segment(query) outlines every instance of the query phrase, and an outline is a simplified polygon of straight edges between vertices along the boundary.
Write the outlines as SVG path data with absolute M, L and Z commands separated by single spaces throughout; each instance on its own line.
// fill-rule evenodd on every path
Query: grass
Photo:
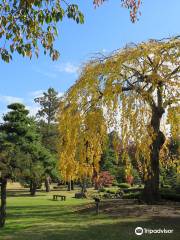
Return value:
M 52 201 L 52 196 L 53 192 L 47 194 L 39 191 L 36 197 L 30 197 L 27 192 L 22 191 L 14 191 L 10 193 L 7 202 L 8 208 L 6 225 L 4 229 L 0 229 L 0 240 L 119 240 L 123 239 L 132 240 L 139 239 L 154 240 L 179 239 L 180 233 L 178 229 L 180 218 L 160 218 L 124 217 L 116 217 L 106 214 L 101 214 L 97 216 L 94 211 L 77 211 L 81 205 L 81 207 L 85 207 L 89 202 L 89 200 L 80 200 L 72 198 L 74 193 L 65 193 L 67 196 L 67 201 L 63 202 L 59 201 Z M 174 229 L 174 234 L 145 234 L 141 236 L 135 236 L 134 229 L 138 226 L 155 229 L 161 228 Z

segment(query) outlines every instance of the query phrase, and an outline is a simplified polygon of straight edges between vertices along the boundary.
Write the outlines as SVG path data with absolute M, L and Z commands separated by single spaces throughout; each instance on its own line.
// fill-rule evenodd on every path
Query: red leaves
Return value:
M 142 14 L 138 11 L 142 2 L 141 0 L 121 0 L 122 4 L 122 6 L 129 9 L 130 11 L 130 16 L 131 20 L 133 23 L 138 20 L 137 16 L 138 12 L 140 16 Z
M 131 185 L 132 183 L 133 185 L 134 177 L 132 175 L 128 175 L 126 178 L 127 183 Z
M 99 175 L 99 177 L 97 183 L 98 187 L 107 187 L 111 186 L 114 179 L 115 178 L 111 175 L 110 174 L 108 171 L 102 171 Z
M 130 13 L 130 16 L 131 20 L 133 23 L 138 20 L 137 16 L 138 14 L 141 15 L 140 11 L 139 10 L 140 6 L 142 2 L 141 0 L 121 0 L 122 6 L 128 9 L 129 9 Z M 99 6 L 104 2 L 107 0 L 94 0 L 93 3 L 95 6 Z

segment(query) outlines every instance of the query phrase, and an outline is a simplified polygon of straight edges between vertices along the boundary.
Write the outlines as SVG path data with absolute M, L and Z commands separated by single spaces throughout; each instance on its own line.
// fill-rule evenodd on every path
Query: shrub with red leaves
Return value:
M 112 185 L 114 178 L 108 171 L 102 171 L 99 175 L 98 182 L 97 180 L 98 187 L 108 187 Z
M 126 180 L 128 184 L 132 185 L 134 181 L 134 177 L 131 175 L 130 175 L 126 177 Z

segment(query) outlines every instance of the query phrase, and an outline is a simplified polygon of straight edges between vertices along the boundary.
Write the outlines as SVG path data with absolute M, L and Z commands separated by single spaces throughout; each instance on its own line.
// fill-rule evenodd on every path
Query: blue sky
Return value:
M 0 94 L 0 118 L 6 111 L 6 107 L 10 102 L 19 101 L 28 106 L 32 113 L 36 112 L 38 106 L 33 103 L 33 99 L 49 87 L 53 87 L 62 93 L 70 87 L 78 77 L 78 70 L 82 64 L 98 52 L 103 52 L 105 55 L 114 50 L 122 47 L 126 44 L 132 42 L 139 42 L 154 38 L 159 39 L 175 35 L 180 34 L 180 0 L 144 0 L 141 9 L 142 15 L 137 23 L 132 24 L 129 19 L 129 11 L 120 7 L 120 0 L 110 0 L 99 8 L 95 9 L 92 4 L 93 0 L 86 1 L 82 0 L 74 0 L 83 12 L 85 16 L 85 25 L 78 25 L 71 20 L 65 19 L 59 26 L 59 37 L 56 41 L 56 47 L 60 50 L 61 56 L 59 60 L 54 63 L 48 56 L 44 56 L 42 51 L 39 58 L 30 60 L 14 54 L 12 62 L 8 64 L 0 61 L 0 77 L 1 81 Z

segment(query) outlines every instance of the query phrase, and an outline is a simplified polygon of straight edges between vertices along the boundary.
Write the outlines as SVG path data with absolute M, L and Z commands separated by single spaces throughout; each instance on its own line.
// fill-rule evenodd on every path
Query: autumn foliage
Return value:
M 142 2 L 141 0 L 121 0 L 121 2 L 122 6 L 128 9 L 129 9 L 130 13 L 130 17 L 132 22 L 134 23 L 137 19 L 138 21 L 138 13 L 139 15 L 141 14 L 139 10 L 140 6 Z M 94 0 L 94 4 L 95 6 L 99 6 L 104 2 L 107 0 Z
M 132 175 L 128 175 L 126 178 L 127 183 L 131 185 L 133 184 L 134 179 Z
M 114 178 L 108 171 L 103 171 L 101 172 L 100 173 L 98 179 L 96 183 L 98 187 L 98 188 L 105 187 L 110 187 L 112 185 Z
M 134 141 L 136 147 L 135 151 L 135 155 L 137 163 L 144 175 L 145 185 L 145 195 L 148 201 L 158 200 L 159 196 L 159 157 L 161 149 L 165 142 L 165 133 L 162 129 L 162 121 L 165 115 L 165 111 L 169 111 L 171 108 L 169 119 L 173 118 L 174 110 L 172 106 L 178 104 L 179 94 L 179 77 L 180 67 L 179 63 L 180 41 L 179 37 L 157 41 L 153 40 L 139 44 L 131 44 L 107 57 L 102 56 L 89 62 L 85 65 L 77 82 L 69 90 L 65 95 L 62 102 L 59 120 L 59 127 L 62 137 L 60 143 L 60 170 L 64 176 L 84 177 L 88 174 L 92 176 L 94 171 L 99 172 L 99 164 L 103 150 L 103 145 L 106 141 L 107 129 L 114 128 L 119 129 L 119 134 L 121 141 L 123 151 L 122 160 L 127 166 L 126 176 L 131 172 L 131 164 L 128 157 L 127 144 Z

